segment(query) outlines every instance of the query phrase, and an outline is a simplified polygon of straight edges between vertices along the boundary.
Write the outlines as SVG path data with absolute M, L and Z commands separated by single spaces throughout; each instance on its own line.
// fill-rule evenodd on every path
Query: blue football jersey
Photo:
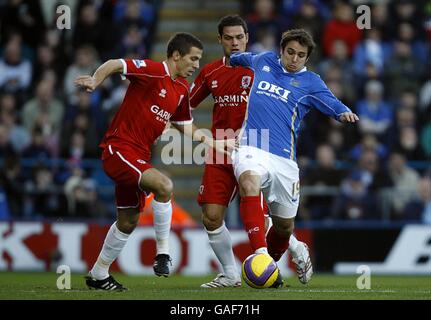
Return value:
M 281 61 L 273 52 L 265 52 L 257 55 L 248 52 L 232 54 L 230 62 L 233 66 L 239 65 L 251 68 L 254 72 L 254 81 L 250 92 L 248 105 L 243 127 L 243 131 L 240 144 L 254 146 L 285 158 L 296 160 L 296 146 L 299 127 L 302 119 L 312 107 L 337 120 L 342 113 L 352 111 L 335 97 L 317 73 L 307 71 L 305 67 L 300 71 L 295 73 L 288 72 L 283 66 Z

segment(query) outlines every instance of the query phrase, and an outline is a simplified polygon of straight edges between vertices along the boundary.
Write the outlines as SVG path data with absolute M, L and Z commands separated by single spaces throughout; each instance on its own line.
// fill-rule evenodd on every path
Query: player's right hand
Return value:
M 359 118 L 355 113 L 351 112 L 345 112 L 340 115 L 339 120 L 342 122 L 354 123 L 360 120 L 359 119 Z
M 96 79 L 92 76 L 87 75 L 83 76 L 80 76 L 75 79 L 74 83 L 75 85 L 86 89 L 87 92 L 92 92 L 97 88 L 97 84 Z

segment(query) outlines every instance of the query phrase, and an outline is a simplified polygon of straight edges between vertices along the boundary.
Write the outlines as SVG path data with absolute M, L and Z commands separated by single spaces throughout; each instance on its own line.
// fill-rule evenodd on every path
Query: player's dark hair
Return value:
M 312 37 L 306 30 L 302 29 L 292 29 L 283 33 L 280 45 L 282 52 L 283 52 L 288 42 L 292 41 L 296 41 L 303 46 L 308 47 L 307 58 L 310 56 L 316 45 Z
M 231 26 L 242 26 L 244 31 L 244 33 L 248 34 L 248 30 L 247 23 L 238 15 L 228 15 L 221 18 L 218 24 L 218 32 L 220 36 L 222 36 L 224 27 Z
M 173 55 L 174 51 L 178 51 L 181 56 L 183 56 L 189 53 L 191 48 L 194 47 L 203 50 L 203 44 L 198 38 L 191 34 L 187 33 L 176 33 L 169 41 L 167 47 L 167 56 L 168 58 Z

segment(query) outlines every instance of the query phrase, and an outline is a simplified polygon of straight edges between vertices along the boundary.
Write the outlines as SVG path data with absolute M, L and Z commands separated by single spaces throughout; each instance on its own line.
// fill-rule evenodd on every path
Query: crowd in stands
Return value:
M 110 120 L 121 103 L 127 84 L 121 84 L 119 78 L 105 80 L 103 89 L 92 94 L 78 89 L 73 82 L 78 75 L 91 74 L 106 59 L 122 57 L 138 58 L 147 57 L 151 48 L 158 10 L 157 1 L 145 0 L 90 1 L 86 0 L 47 1 L 41 0 L 15 0 L 0 2 L 0 218 L 14 217 L 21 218 L 46 217 L 112 217 L 115 213 L 115 207 L 112 202 L 112 193 L 107 195 L 110 201 L 103 201 L 103 188 L 112 188 L 112 184 L 104 174 L 97 160 L 100 154 L 98 146 Z M 59 29 L 56 22 L 65 11 L 56 12 L 59 5 L 67 5 L 70 10 L 71 29 Z
M 313 36 L 318 46 L 307 64 L 308 69 L 319 73 L 336 96 L 360 116 L 360 123 L 354 126 L 343 125 L 315 111 L 309 113 L 302 124 L 298 149 L 302 194 L 298 218 L 304 220 L 322 220 L 339 219 L 356 220 L 371 219 L 404 220 L 431 223 L 431 66 L 429 62 L 431 38 L 431 0 L 359 1 L 292 0 L 243 0 L 242 14 L 248 22 L 250 38 L 249 50 L 257 53 L 269 50 L 279 53 L 278 45 L 282 32 L 289 28 L 306 28 Z M 121 57 L 140 58 L 149 56 L 157 22 L 158 1 L 142 0 L 117 0 L 109 1 L 69 0 L 60 2 L 71 7 L 72 29 L 57 29 L 56 1 L 14 0 L 0 3 L 0 217 L 109 217 L 115 214 L 115 208 L 100 191 L 111 185 L 100 166 L 98 144 L 123 97 L 128 83 L 113 77 L 105 81 L 102 89 L 91 94 L 74 87 L 73 80 L 79 74 L 92 74 L 99 64 L 107 59 Z M 358 29 L 356 7 L 366 3 L 371 9 L 371 29 Z M 92 161 L 98 165 L 85 166 Z

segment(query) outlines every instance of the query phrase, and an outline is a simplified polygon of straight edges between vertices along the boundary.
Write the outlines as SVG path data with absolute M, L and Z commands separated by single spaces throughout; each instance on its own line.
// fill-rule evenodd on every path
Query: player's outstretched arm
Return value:
M 235 140 L 233 139 L 219 140 L 215 140 L 211 137 L 207 135 L 201 130 L 192 123 L 190 124 L 178 124 L 172 123 L 172 125 L 185 135 L 189 137 L 194 141 L 198 141 L 205 144 L 214 149 L 218 152 L 225 154 L 230 154 L 231 150 L 235 147 Z
M 85 88 L 89 92 L 94 91 L 106 78 L 115 73 L 119 73 L 123 71 L 123 65 L 120 59 L 111 59 L 102 64 L 95 72 L 93 76 L 87 75 L 80 76 L 75 79 L 74 83 L 78 86 Z
M 345 112 L 340 115 L 339 120 L 342 122 L 354 123 L 360 120 L 359 119 L 359 118 L 355 113 L 351 112 Z

